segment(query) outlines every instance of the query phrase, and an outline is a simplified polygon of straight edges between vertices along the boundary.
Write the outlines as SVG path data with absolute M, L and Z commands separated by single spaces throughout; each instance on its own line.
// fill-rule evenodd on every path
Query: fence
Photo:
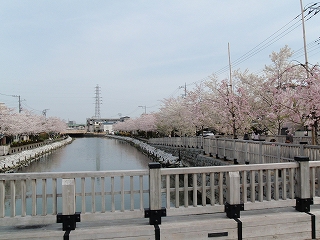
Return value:
M 77 212 L 82 221 L 137 218 L 150 217 L 150 224 L 161 221 L 161 217 L 165 215 L 169 216 L 221 212 L 227 211 L 226 205 L 236 206 L 237 211 L 299 205 L 296 199 L 303 199 L 303 203 L 307 202 L 307 208 L 312 201 L 316 204 L 320 203 L 318 182 L 320 161 L 308 161 L 303 156 L 302 160 L 298 157 L 295 162 L 264 164 L 236 165 L 212 167 L 173 168 L 161 169 L 159 163 L 150 163 L 150 170 L 87 172 L 0 174 L 0 225 L 5 226 L 10 225 L 55 223 L 61 221 L 61 216 L 71 216 Z
M 320 147 L 318 146 L 304 144 L 307 142 L 301 142 L 301 144 L 292 144 L 277 142 L 257 141 L 209 137 L 208 138 L 198 137 L 177 137 L 173 138 L 167 137 L 165 138 L 154 138 L 149 140 L 149 144 L 171 146 L 175 147 L 196 148 L 203 149 L 204 153 L 219 158 L 223 158 L 229 160 L 237 160 L 240 164 L 251 163 L 259 164 L 268 163 L 274 163 L 294 161 L 294 156 L 308 156 L 312 162 L 320 158 Z

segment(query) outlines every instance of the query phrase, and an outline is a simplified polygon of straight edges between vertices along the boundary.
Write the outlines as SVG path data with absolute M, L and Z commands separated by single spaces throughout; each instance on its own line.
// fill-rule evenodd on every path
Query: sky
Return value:
M 271 65 L 269 55 L 273 52 L 277 52 L 287 44 L 295 53 L 291 61 L 305 62 L 303 47 L 303 33 L 300 16 L 296 18 L 301 12 L 300 0 L 223 0 L 169 0 L 91 0 L 57 0 L 53 1 L 33 0 L 0 0 L 0 102 L 18 111 L 19 95 L 22 108 L 40 115 L 45 111 L 47 117 L 58 117 L 63 120 L 84 123 L 96 114 L 96 100 L 100 100 L 100 117 L 105 118 L 117 118 L 121 116 L 138 117 L 145 112 L 149 113 L 158 111 L 163 99 L 184 95 L 184 86 L 191 91 L 195 85 L 215 74 L 222 80 L 229 77 L 228 43 L 232 69 L 248 70 L 253 73 L 260 73 L 266 65 Z M 305 21 L 305 27 L 308 62 L 314 65 L 320 63 L 320 13 Z M 303 7 L 310 7 L 313 1 L 303 0 Z M 98 88 L 99 98 L 95 98 Z M 320 2 L 315 6 L 320 7 Z

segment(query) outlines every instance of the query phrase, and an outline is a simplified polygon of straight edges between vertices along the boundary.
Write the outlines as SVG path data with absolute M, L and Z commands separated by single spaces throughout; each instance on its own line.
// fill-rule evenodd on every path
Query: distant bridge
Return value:
M 73 136 L 81 136 L 87 133 L 87 130 L 83 129 L 84 130 L 72 129 L 68 129 L 64 132 L 63 133 L 63 134 Z

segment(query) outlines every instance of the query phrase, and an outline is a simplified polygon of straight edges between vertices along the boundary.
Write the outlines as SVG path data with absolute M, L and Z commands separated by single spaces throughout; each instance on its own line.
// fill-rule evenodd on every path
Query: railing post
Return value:
M 310 197 L 310 172 L 309 161 L 309 157 L 303 156 L 297 156 L 293 159 L 299 163 L 299 166 L 297 174 L 297 188 L 295 196 L 296 200 L 296 210 L 300 212 L 310 212 L 310 205 L 313 204 L 313 198 Z
M 304 152 L 305 146 L 307 143 L 308 142 L 299 142 L 300 144 L 300 154 L 299 152 L 300 156 L 304 156 Z
M 162 216 L 166 216 L 166 209 L 162 208 L 161 193 L 161 164 L 157 162 L 151 162 L 153 163 L 149 163 L 149 208 L 145 210 L 145 218 L 149 218 L 149 224 L 152 225 L 156 225 L 161 224 L 161 218 Z
M 226 176 L 227 191 L 225 207 L 225 211 L 228 218 L 240 218 L 240 211 L 245 209 L 244 208 L 244 204 L 240 204 L 240 176 L 239 172 L 228 172 Z
M 80 222 L 80 213 L 76 213 L 75 210 L 75 179 L 62 179 L 62 203 L 63 211 L 62 213 L 58 213 L 57 218 L 57 223 L 62 223 L 63 227 L 63 231 L 68 231 L 68 234 L 71 230 L 75 230 L 76 226 L 76 222 Z

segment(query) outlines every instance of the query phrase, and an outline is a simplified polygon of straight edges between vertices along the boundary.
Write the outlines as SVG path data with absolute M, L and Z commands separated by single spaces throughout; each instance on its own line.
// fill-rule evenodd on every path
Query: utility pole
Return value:
M 309 77 L 308 58 L 307 55 L 306 37 L 305 28 L 304 13 L 305 9 L 304 11 L 302 0 L 300 0 L 301 14 L 302 25 L 303 35 L 304 50 L 305 60 L 305 66 L 307 77 L 308 79 Z M 313 125 L 312 124 L 311 133 L 312 135 L 311 140 L 311 144 L 313 145 L 317 145 L 318 141 L 317 140 L 317 129 L 316 125 L 317 123 L 317 119 Z M 313 112 L 312 114 L 313 118 L 316 118 L 316 115 L 315 117 Z
M 183 95 L 185 99 L 186 97 L 187 91 L 186 84 L 186 82 L 184 86 L 180 86 L 179 89 L 185 88 L 184 89 L 184 95 Z
M 229 71 L 230 85 L 231 93 L 233 92 L 232 77 L 231 63 L 230 50 L 230 45 L 228 42 L 228 53 L 229 67 Z
M 146 115 L 146 108 L 148 107 L 144 106 L 137 106 L 145 109 L 145 112 L 144 112 Z
M 42 112 L 43 116 L 45 116 L 46 119 L 46 114 L 49 109 L 44 109 Z
M 22 112 L 21 101 L 20 95 L 11 95 L 14 97 L 18 97 L 19 111 L 20 114 Z
M 304 10 L 302 0 L 300 0 L 301 14 L 302 25 L 303 35 L 304 50 L 305 60 L 305 66 L 307 73 L 307 79 L 309 76 L 308 62 L 307 53 L 306 38 L 305 29 L 304 12 Z
M 230 45 L 228 41 L 228 53 L 229 69 L 230 86 L 230 91 L 232 99 L 233 97 L 233 90 L 232 75 L 231 64 L 230 49 Z M 232 101 L 231 104 L 231 108 L 233 109 L 231 109 L 233 130 L 233 137 L 236 138 L 236 129 L 235 114 L 234 105 Z

